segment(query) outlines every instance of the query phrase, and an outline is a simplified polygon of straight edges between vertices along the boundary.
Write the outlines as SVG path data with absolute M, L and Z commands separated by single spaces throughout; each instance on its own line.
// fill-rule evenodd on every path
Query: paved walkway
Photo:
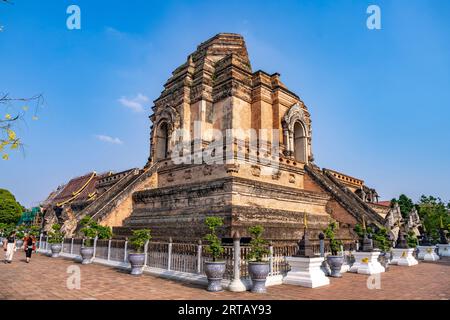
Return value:
M 34 255 L 30 264 L 24 263 L 24 256 L 22 252 L 17 252 L 12 264 L 6 264 L 0 263 L 0 299 L 138 299 L 191 299 L 195 300 L 222 299 L 344 299 L 352 300 L 371 299 L 393 299 L 418 300 L 427 299 L 450 300 L 450 260 L 432 263 L 424 262 L 412 267 L 404 267 L 392 266 L 389 271 L 381 275 L 381 289 L 367 289 L 367 276 L 358 274 L 346 273 L 339 279 L 331 278 L 331 284 L 326 287 L 312 289 L 286 285 L 269 287 L 267 294 L 259 295 L 248 292 L 240 293 L 234 293 L 226 291 L 221 293 L 209 293 L 201 286 L 177 282 L 146 275 L 135 277 L 121 270 L 95 264 L 89 265 L 82 265 L 63 258 L 53 259 L 40 254 Z M 69 266 L 78 266 L 81 271 L 81 289 L 67 289 L 67 279 L 72 275 L 67 272 Z

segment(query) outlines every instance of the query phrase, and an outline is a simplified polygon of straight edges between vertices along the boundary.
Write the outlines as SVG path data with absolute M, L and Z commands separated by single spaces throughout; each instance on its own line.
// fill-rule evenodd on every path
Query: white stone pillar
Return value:
M 170 272 L 171 268 L 172 252 L 173 242 L 172 244 L 172 239 L 170 236 L 168 247 L 168 266 L 167 268 Z
M 233 292 L 241 292 L 246 291 L 246 288 L 240 278 L 240 266 L 241 260 L 240 253 L 241 255 L 240 240 L 240 236 L 239 232 L 235 232 L 233 235 L 233 279 L 229 286 L 229 290 Z
M 72 236 L 71 240 L 70 253 L 71 254 L 73 254 L 74 238 Z
M 201 274 L 201 270 L 202 254 L 202 241 L 200 240 L 198 241 L 197 254 L 197 273 L 200 274 Z
M 39 239 L 39 250 L 43 249 L 42 248 L 42 239 L 43 235 L 41 232 Z
M 112 243 L 111 239 L 109 239 L 108 244 L 107 258 L 108 262 L 110 260 L 111 250 L 111 241 Z
M 270 242 L 269 247 L 269 275 L 272 276 L 273 276 L 274 257 L 274 253 L 273 246 L 272 242 Z
M 94 238 L 94 242 L 93 255 L 93 260 L 96 256 L 96 251 L 97 241 L 98 237 L 97 236 Z
M 147 240 L 144 246 L 144 266 L 147 266 L 148 258 L 148 250 L 149 240 Z
M 124 244 L 124 262 L 127 262 L 127 251 L 128 241 L 126 240 Z

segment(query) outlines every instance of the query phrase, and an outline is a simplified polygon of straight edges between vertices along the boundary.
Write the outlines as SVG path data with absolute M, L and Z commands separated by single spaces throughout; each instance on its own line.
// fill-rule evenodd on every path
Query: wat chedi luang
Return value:
M 339 222 L 339 239 L 353 242 L 357 238 L 352 229 L 364 220 L 367 225 L 383 226 L 391 208 L 378 203 L 378 195 L 374 189 L 366 186 L 363 180 L 337 171 L 318 167 L 313 152 L 313 129 L 310 111 L 303 101 L 281 81 L 281 74 L 253 70 L 243 36 L 237 34 L 221 33 L 200 44 L 172 74 L 165 84 L 162 92 L 151 107 L 151 133 L 149 139 L 149 158 L 144 168 L 137 168 L 118 173 L 87 175 L 76 181 L 71 181 L 50 195 L 45 204 L 47 226 L 58 220 L 68 235 L 77 233 L 77 222 L 85 216 L 90 216 L 100 224 L 111 226 L 115 235 L 120 238 L 130 235 L 132 230 L 144 227 L 151 229 L 154 240 L 196 241 L 204 236 L 204 219 L 210 215 L 223 217 L 225 223 L 220 236 L 231 239 L 234 231 L 247 238 L 247 227 L 257 224 L 264 226 L 266 239 L 278 242 L 297 243 L 306 229 L 304 217 L 308 217 L 308 239 L 317 239 L 320 232 L 325 229 L 331 218 Z

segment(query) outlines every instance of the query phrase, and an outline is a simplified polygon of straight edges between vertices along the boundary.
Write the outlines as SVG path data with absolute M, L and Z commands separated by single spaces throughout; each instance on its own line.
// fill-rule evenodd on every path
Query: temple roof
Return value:
M 84 201 L 93 200 L 96 195 L 96 188 L 98 181 L 102 179 L 111 173 L 98 174 L 94 171 L 87 174 L 72 179 L 66 184 L 61 188 L 56 191 L 52 192 L 45 202 L 45 205 L 55 205 L 60 206 L 71 203 L 77 201 Z

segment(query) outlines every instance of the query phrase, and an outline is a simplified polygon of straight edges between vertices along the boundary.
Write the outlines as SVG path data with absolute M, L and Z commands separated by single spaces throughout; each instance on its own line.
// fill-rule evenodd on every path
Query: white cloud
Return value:
M 129 108 L 135 112 L 143 112 L 144 110 L 144 104 L 148 102 L 149 98 L 146 96 L 140 93 L 139 93 L 133 98 L 128 98 L 124 96 L 123 96 L 119 99 L 118 100 L 122 105 L 128 108 Z
M 118 137 L 114 138 L 110 136 L 104 135 L 95 135 L 96 138 L 100 141 L 109 143 L 114 144 L 123 144 L 123 143 Z
M 125 32 L 122 32 L 112 27 L 106 27 L 105 29 L 105 33 L 110 36 L 118 38 L 123 38 L 127 35 L 126 34 Z

